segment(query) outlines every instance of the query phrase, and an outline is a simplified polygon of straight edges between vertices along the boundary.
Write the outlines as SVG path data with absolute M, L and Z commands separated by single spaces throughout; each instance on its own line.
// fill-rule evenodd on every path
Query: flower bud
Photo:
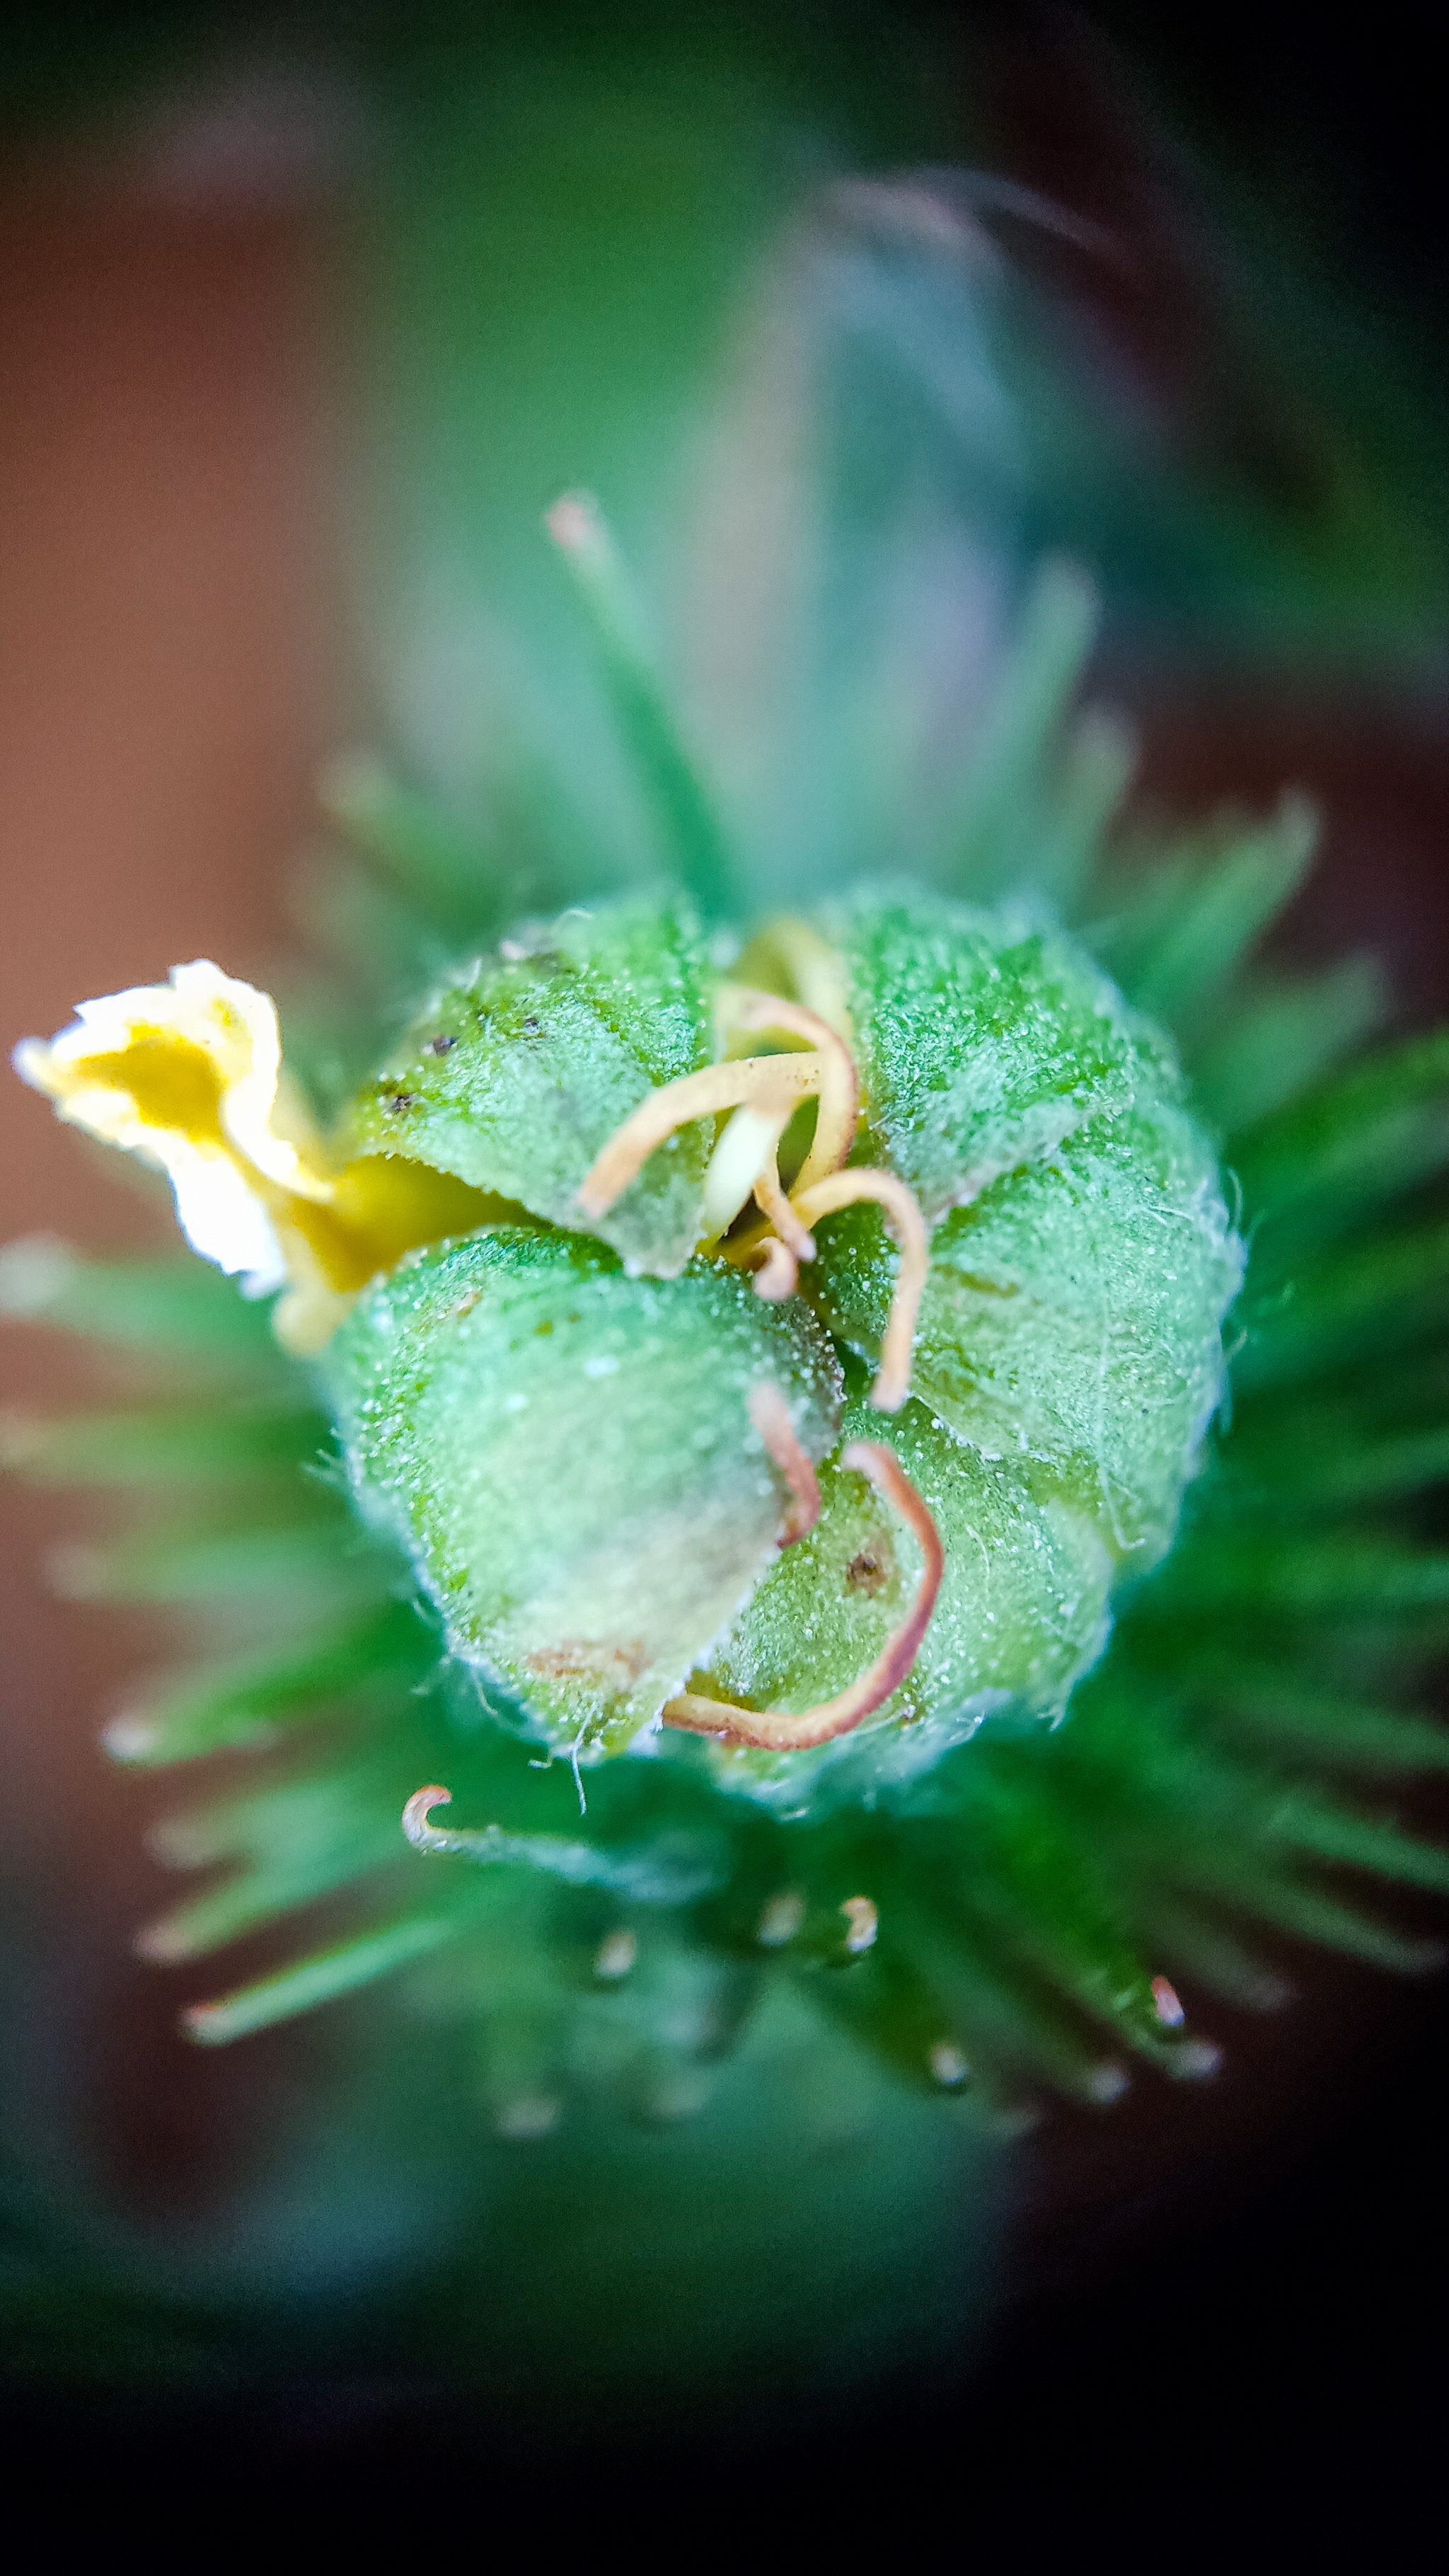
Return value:
M 1036 924 L 917 897 L 862 895 L 836 908 L 822 927 L 774 924 L 726 976 L 710 973 L 682 908 L 633 901 L 526 935 L 443 992 L 351 1115 L 349 1150 L 416 1158 L 514 1202 L 520 1220 L 409 1258 L 368 1292 L 330 1345 L 327 1371 L 361 1504 L 404 1538 L 456 1653 L 505 1690 L 551 1742 L 594 1760 L 662 1724 L 706 1736 L 716 1779 L 791 1814 L 918 1775 L 997 1707 L 1055 1714 L 1107 1638 L 1113 1580 L 1162 1554 L 1222 1380 L 1220 1322 L 1241 1275 L 1210 1146 L 1191 1118 L 1174 1055 L 1076 945 Z
M 726 974 L 710 962 L 684 903 L 636 896 L 523 932 L 440 991 L 331 1138 L 317 1133 L 282 1068 L 273 1004 L 206 963 L 84 1008 L 74 1029 L 19 1060 L 66 1116 L 166 1169 L 192 1244 L 259 1292 L 282 1285 L 276 1329 L 294 1353 L 319 1352 L 359 1509 L 403 1544 L 452 1652 L 551 1746 L 592 1762 L 668 1728 L 704 1738 L 717 1781 L 792 1814 L 917 1777 L 996 1707 L 1056 1714 L 1107 1638 L 1113 1581 L 1162 1555 L 1222 1383 L 1221 1320 L 1242 1272 L 1210 1145 L 1192 1119 L 1174 1053 L 1073 942 L 1028 920 L 913 895 L 859 893 L 822 920 L 768 924 Z

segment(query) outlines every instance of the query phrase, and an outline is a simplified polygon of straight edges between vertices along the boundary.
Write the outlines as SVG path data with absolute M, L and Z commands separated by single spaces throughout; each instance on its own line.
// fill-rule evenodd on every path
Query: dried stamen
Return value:
M 803 1224 L 780 1184 L 776 1160 L 773 1155 L 754 1181 L 754 1195 L 757 1203 L 783 1245 L 792 1253 L 797 1263 L 812 1261 L 816 1253 L 814 1238 Z
M 719 1246 L 723 1258 L 756 1267 L 756 1293 L 769 1302 L 783 1302 L 796 1291 L 799 1263 L 816 1258 L 812 1220 L 862 1200 L 882 1205 L 900 1248 L 900 1260 L 871 1401 L 879 1411 L 897 1412 L 907 1399 L 916 1319 L 928 1272 L 929 1238 L 916 1197 L 899 1177 L 877 1168 L 843 1169 L 853 1144 L 859 1111 L 858 1081 L 850 1048 L 828 1022 L 803 1006 L 742 986 L 727 986 L 721 997 L 721 1022 L 729 1032 L 765 1033 L 777 1029 L 809 1041 L 810 1052 L 745 1058 L 704 1069 L 651 1092 L 601 1149 L 577 1196 L 586 1218 L 601 1218 L 664 1140 L 680 1126 L 732 1108 L 738 1112 L 718 1140 L 705 1176 L 705 1246 Z M 817 1100 L 816 1131 L 801 1171 L 788 1195 L 778 1179 L 777 1146 L 795 1106 L 813 1093 Z M 751 1189 L 770 1230 L 747 1231 L 719 1244 Z
M 798 1286 L 798 1263 L 793 1252 L 776 1237 L 767 1235 L 758 1239 L 751 1247 L 752 1256 L 762 1256 L 754 1279 L 755 1294 L 765 1302 L 783 1303 L 796 1293 Z
M 821 1506 L 815 1466 L 797 1437 L 784 1394 L 772 1381 L 761 1381 L 751 1389 L 748 1400 L 750 1419 L 790 1489 L 792 1502 L 779 1543 L 783 1548 L 805 1537 L 818 1520 Z
M 775 996 L 745 988 L 732 988 L 728 995 L 728 1025 L 755 1035 L 778 1029 L 805 1039 L 821 1060 L 816 1128 L 812 1144 L 795 1182 L 795 1194 L 844 1165 L 854 1142 L 859 1113 L 859 1086 L 854 1061 L 848 1046 L 833 1027 L 813 1011 Z
M 798 916 L 777 915 L 753 938 L 740 963 L 745 970 L 753 963 L 774 978 L 782 973 L 784 981 L 802 1004 L 817 1014 L 850 1044 L 852 1039 L 848 970 L 841 952 Z
M 881 1363 L 870 1400 L 876 1409 L 896 1413 L 905 1402 L 909 1389 L 911 1354 L 918 1310 L 928 1274 L 929 1242 L 925 1222 L 914 1194 L 897 1176 L 873 1167 L 839 1172 L 792 1197 L 796 1214 L 807 1223 L 852 1203 L 873 1199 L 883 1207 L 900 1246 L 899 1268 L 881 1348 Z
M 585 1216 L 596 1221 L 605 1214 L 651 1156 L 678 1127 L 744 1104 L 788 1117 L 796 1105 L 819 1090 L 823 1072 L 821 1057 L 803 1053 L 744 1059 L 708 1067 L 653 1090 L 607 1141 L 580 1186 L 577 1205 Z
M 869 1669 L 836 1698 L 797 1715 L 774 1711 L 757 1712 L 689 1693 L 668 1701 L 662 1711 L 663 1724 L 771 1751 L 809 1749 L 846 1734 L 888 1699 L 906 1678 L 916 1658 L 931 1617 L 944 1568 L 944 1554 L 933 1516 L 888 1447 L 874 1442 L 853 1442 L 843 1451 L 842 1465 L 862 1471 L 905 1519 L 923 1551 L 924 1571 L 913 1607 Z

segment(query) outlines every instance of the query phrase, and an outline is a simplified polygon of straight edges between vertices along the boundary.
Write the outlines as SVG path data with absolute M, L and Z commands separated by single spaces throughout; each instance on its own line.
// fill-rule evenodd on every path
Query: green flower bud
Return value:
M 860 894 L 823 920 L 767 930 L 728 974 L 710 966 L 683 907 L 633 899 L 519 938 L 440 995 L 353 1112 L 347 1150 L 419 1161 L 512 1204 L 519 1219 L 413 1253 L 366 1291 L 330 1342 L 324 1365 L 359 1503 L 403 1540 L 455 1654 L 512 1699 L 536 1734 L 583 1759 L 656 1746 L 659 1723 L 706 1736 L 715 1777 L 790 1814 L 917 1777 L 995 1707 L 1056 1714 L 1107 1638 L 1112 1584 L 1162 1555 L 1222 1383 L 1221 1320 L 1242 1274 L 1210 1144 L 1191 1118 L 1174 1053 L 1072 941 L 1029 922 L 917 896 Z

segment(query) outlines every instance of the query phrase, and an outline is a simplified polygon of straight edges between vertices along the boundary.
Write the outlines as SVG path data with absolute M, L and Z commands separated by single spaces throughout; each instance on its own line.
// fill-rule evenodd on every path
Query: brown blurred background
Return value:
M 0 783 L 6 935 L 0 946 L 0 1039 L 59 1028 L 82 996 L 163 977 L 173 962 L 200 955 L 262 978 L 285 937 L 282 881 L 313 820 L 312 781 L 320 758 L 349 732 L 348 603 L 339 568 L 339 494 L 345 478 L 334 373 L 337 260 L 326 200 L 301 172 L 275 174 L 199 152 L 186 170 L 145 141 L 91 152 L 32 151 L 7 171 L 0 198 Z M 47 1547 L 85 1521 L 86 1505 L 0 1481 L 4 1869 L 19 1876 L 22 1908 L 49 1903 L 68 1918 L 68 1956 L 86 1961 L 93 2111 L 114 2133 L 103 2144 L 144 2198 L 187 2189 L 198 2139 L 177 2132 L 230 2102 L 233 2081 L 184 2052 L 190 2081 L 171 2096 L 108 2081 L 119 2058 L 173 2059 L 171 1982 L 129 1961 L 130 1931 L 154 1909 L 164 1880 L 141 1843 L 155 1787 L 126 1781 L 99 1754 L 96 1731 L 130 1675 L 164 1659 L 164 1638 L 144 1616 L 57 1601 L 43 1579 Z M 8 1072 L 0 1087 L 3 1237 L 50 1231 L 94 1248 L 173 1239 L 164 1200 L 54 1122 Z M 73 1343 L 10 1327 L 0 1334 L 0 1402 L 74 1401 L 83 1370 Z

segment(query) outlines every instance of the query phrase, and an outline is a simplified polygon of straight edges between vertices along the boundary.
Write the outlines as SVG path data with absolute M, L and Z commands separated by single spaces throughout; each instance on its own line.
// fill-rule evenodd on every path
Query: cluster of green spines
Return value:
M 347 1388 L 339 1340 L 332 1383 L 378 1528 L 363 1541 L 341 1477 L 333 1417 L 268 1340 L 265 1318 L 198 1265 L 89 1265 L 29 1246 L 7 1260 L 5 1304 L 155 1358 L 164 1401 L 9 1434 L 29 1473 L 182 1495 L 61 1569 L 73 1591 L 217 1607 L 229 1650 L 141 1694 L 108 1731 L 117 1756 L 155 1766 L 272 1744 L 293 1757 L 164 1829 L 167 1857 L 232 1870 L 150 1929 L 153 1951 L 187 1959 L 353 1886 L 358 1928 L 196 2015 L 197 2035 L 220 2040 L 289 2015 L 450 1945 L 502 2116 L 518 2080 L 518 1996 L 528 1996 L 529 2083 L 563 2091 L 586 2060 L 580 1942 L 638 1940 L 644 2064 L 700 2063 L 781 1976 L 914 2080 L 1012 2098 L 1047 2084 L 1101 2099 L 1122 2048 L 1184 2074 L 1210 2059 L 1161 2009 L 1164 1975 L 1189 2007 L 1274 2001 L 1285 1934 L 1412 1966 L 1428 1952 L 1349 1899 L 1343 1870 L 1444 1890 L 1449 1866 L 1353 1782 L 1445 1767 L 1447 1737 L 1413 1702 L 1449 1636 L 1449 1562 L 1422 1530 L 1420 1498 L 1449 1465 L 1449 1384 L 1439 1358 L 1449 1268 L 1438 1182 L 1449 1148 L 1449 1047 L 1441 1036 L 1364 1053 L 1384 1000 L 1362 961 L 1296 979 L 1254 965 L 1253 944 L 1305 874 L 1308 835 L 1297 812 L 1132 854 L 1115 893 L 1099 853 L 1110 798 L 1077 812 L 1062 680 L 1026 728 L 1000 810 L 1023 815 L 1082 943 L 897 894 L 838 906 L 822 924 L 848 962 L 854 1035 L 873 1126 L 860 1151 L 905 1173 L 937 1222 L 911 1402 L 892 1420 L 865 1403 L 891 1262 L 872 1210 L 828 1218 L 800 1299 L 773 1319 L 722 1269 L 686 1259 L 706 1139 L 687 1129 L 635 1184 L 642 1230 L 612 1245 L 578 1238 L 571 1194 L 604 1134 L 644 1091 L 709 1057 L 708 978 L 683 916 L 665 967 L 653 907 L 565 919 L 446 989 L 355 1111 L 358 1143 L 433 1160 L 504 1202 L 473 1241 L 419 1258 L 358 1311 L 441 1318 L 436 1357 Z M 505 1401 L 503 1349 L 568 1299 L 693 1296 L 693 1330 L 742 1336 L 700 1409 L 701 1455 L 730 1460 L 747 1521 L 764 1472 L 737 1415 L 745 1346 L 774 1333 L 826 1502 L 812 1537 L 774 1556 L 712 1656 L 716 1689 L 785 1706 L 805 1625 L 824 1689 L 860 1663 L 913 1581 L 910 1540 L 831 1459 L 846 1437 L 890 1438 L 949 1540 L 941 1605 L 900 1705 L 839 1761 L 835 1793 L 790 1816 L 789 1758 L 674 1745 L 675 1758 L 595 1767 L 582 1820 L 566 1772 L 537 1766 L 479 1697 L 468 1641 L 443 1629 L 467 1611 L 486 1663 L 518 1607 L 491 1597 L 465 1533 L 492 1513 L 488 1460 L 467 1458 L 448 1387 L 480 1363 Z M 1134 1010 L 1171 1027 L 1240 1187 L 1252 1270 L 1232 1322 L 1233 1414 L 1211 1431 L 1169 1559 L 1145 1583 L 1218 1388 L 1217 1335 L 1182 1328 L 1230 1294 L 1238 1256 L 1172 1055 Z M 370 844 L 417 920 L 451 941 L 479 894 L 463 854 L 436 904 L 437 848 L 403 829 Z M 465 1858 L 418 1859 L 397 1830 L 402 1802 L 427 1779 L 447 1780 L 460 1825 L 500 1827 Z M 706 2048 L 649 2020 L 656 1952 L 731 1998 Z M 489 1101 L 527 1107 L 527 1162 L 468 1151 L 487 1047 L 513 1012 Z M 415 1404 L 464 1477 L 455 1508 L 408 1457 Z M 1059 1727 L 1040 1722 L 1094 1653 L 1114 1576 L 1114 1634 Z M 653 1396 L 642 1375 L 617 1388 L 619 1437 L 632 1443 Z M 853 1943 L 844 1901 L 865 1892 L 877 1907 L 876 1939 Z M 642 938 L 626 965 L 591 970 L 591 943 Z M 668 1517 L 674 1494 L 646 1477 L 643 1507 Z M 485 1307 L 470 1267 L 507 1283 Z M 643 1000 L 621 1021 L 602 987 Z M 977 960 L 980 1011 L 960 1007 Z

